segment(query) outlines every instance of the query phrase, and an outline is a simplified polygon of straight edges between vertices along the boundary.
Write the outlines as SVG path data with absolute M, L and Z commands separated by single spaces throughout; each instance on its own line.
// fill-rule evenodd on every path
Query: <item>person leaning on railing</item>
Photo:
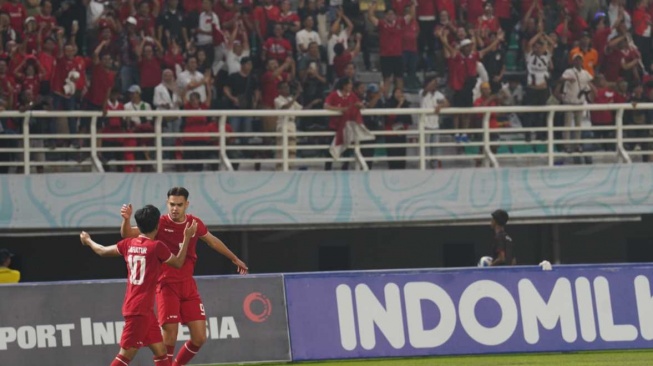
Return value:
M 126 124 L 124 118 L 115 116 L 107 118 L 107 121 L 100 132 L 100 136 L 103 134 L 107 134 L 126 133 Z M 103 108 L 103 115 L 105 118 L 108 111 L 120 111 L 124 110 L 124 104 L 120 102 L 121 96 L 120 90 L 115 88 L 111 90 L 109 97 L 106 101 Z M 111 147 L 115 148 L 125 146 L 125 138 L 119 137 L 114 137 L 112 138 L 102 138 L 98 140 L 98 148 Z M 100 151 L 99 156 L 104 163 L 112 160 L 123 161 L 126 153 L 125 151 Z M 119 166 L 116 170 L 122 171 L 123 167 Z M 105 167 L 105 171 L 107 171 L 109 167 Z
M 386 131 L 390 131 L 403 132 L 407 131 L 409 127 L 412 123 L 412 119 L 410 115 L 390 115 L 386 117 L 386 123 L 385 127 Z M 388 108 L 410 108 L 410 103 L 406 99 L 403 89 L 399 88 L 395 88 L 391 96 L 387 101 L 385 107 Z M 403 134 L 398 134 L 396 135 L 386 135 L 386 143 L 391 144 L 407 144 L 407 135 Z M 390 147 L 386 149 L 388 157 L 406 157 L 406 147 Z M 389 169 L 406 169 L 406 160 L 394 160 L 388 162 Z

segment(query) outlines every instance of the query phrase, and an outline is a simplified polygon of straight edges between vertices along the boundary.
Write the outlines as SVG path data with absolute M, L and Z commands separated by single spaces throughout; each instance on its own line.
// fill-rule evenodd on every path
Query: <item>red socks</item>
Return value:
M 131 361 L 131 360 L 119 354 L 114 358 L 114 359 L 110 366 L 128 366 Z
M 168 359 L 169 359 L 171 366 L 172 364 L 174 359 L 174 355 L 175 347 L 173 344 L 172 346 L 166 345 Z
M 171 366 L 171 362 L 166 354 L 165 356 L 156 357 L 156 356 L 152 359 L 154 359 L 155 366 Z
M 200 347 L 194 345 L 191 341 L 187 341 L 184 345 L 180 350 L 176 357 L 175 361 L 173 362 L 172 366 L 181 366 L 185 365 L 196 355 L 200 348 Z

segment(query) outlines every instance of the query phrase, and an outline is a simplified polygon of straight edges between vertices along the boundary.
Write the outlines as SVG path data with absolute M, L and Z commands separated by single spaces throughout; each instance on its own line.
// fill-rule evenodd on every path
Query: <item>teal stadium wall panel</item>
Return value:
M 0 177 L 0 228 L 9 229 L 109 228 L 118 225 L 120 205 L 131 201 L 136 207 L 152 203 L 165 210 L 165 193 L 170 187 L 180 185 L 190 189 L 190 211 L 203 219 L 208 226 L 293 225 L 433 221 L 485 219 L 490 211 L 500 207 L 510 211 L 513 218 L 565 217 L 595 215 L 647 214 L 653 212 L 653 164 L 632 164 L 573 167 L 477 169 L 423 171 L 321 172 L 244 172 L 148 174 L 58 174 L 23 176 L 5 175 Z

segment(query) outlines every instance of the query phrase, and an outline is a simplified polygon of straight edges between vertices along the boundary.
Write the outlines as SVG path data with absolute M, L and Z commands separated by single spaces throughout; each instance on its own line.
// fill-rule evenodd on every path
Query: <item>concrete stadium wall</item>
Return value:
M 198 284 L 208 316 L 209 340 L 194 361 L 201 363 L 245 362 L 479 354 L 650 348 L 653 337 L 653 298 L 651 292 L 652 264 L 629 265 L 580 265 L 554 266 L 553 271 L 543 271 L 537 266 L 436 270 L 305 273 L 264 276 L 198 277 Z M 123 325 L 119 314 L 124 281 L 94 281 L 11 285 L 0 287 L 0 359 L 12 365 L 40 364 L 46 358 L 70 364 L 105 365 L 115 354 Z M 131 365 L 144 365 L 152 362 L 146 349 Z M 189 336 L 184 329 L 180 342 Z

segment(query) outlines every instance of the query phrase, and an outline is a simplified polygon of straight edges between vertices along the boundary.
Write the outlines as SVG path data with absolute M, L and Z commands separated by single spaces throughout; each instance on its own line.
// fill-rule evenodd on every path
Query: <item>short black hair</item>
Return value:
M 509 215 L 505 210 L 499 209 L 494 211 L 491 215 L 497 224 L 501 226 L 505 226 L 507 223 L 509 219 Z
M 142 208 L 136 211 L 134 216 L 138 227 L 141 233 L 148 234 L 154 232 L 158 227 L 158 225 L 161 214 L 158 208 L 152 205 L 147 205 Z
M 0 265 L 1 265 L 8 259 L 12 258 L 13 256 L 13 255 L 9 250 L 2 248 L 4 249 L 0 249 Z
M 189 195 L 189 191 L 185 188 L 183 187 L 172 187 L 167 193 L 167 197 L 174 196 L 182 196 L 186 199 L 188 199 Z
M 345 85 L 349 84 L 353 81 L 350 78 L 346 77 L 344 78 L 342 78 L 337 81 L 335 87 L 337 90 L 341 90 L 343 89 Z
M 335 55 L 339 56 L 343 54 L 345 50 L 345 48 L 343 44 L 341 43 L 337 43 L 336 46 L 335 44 L 333 49 L 335 54 Z

